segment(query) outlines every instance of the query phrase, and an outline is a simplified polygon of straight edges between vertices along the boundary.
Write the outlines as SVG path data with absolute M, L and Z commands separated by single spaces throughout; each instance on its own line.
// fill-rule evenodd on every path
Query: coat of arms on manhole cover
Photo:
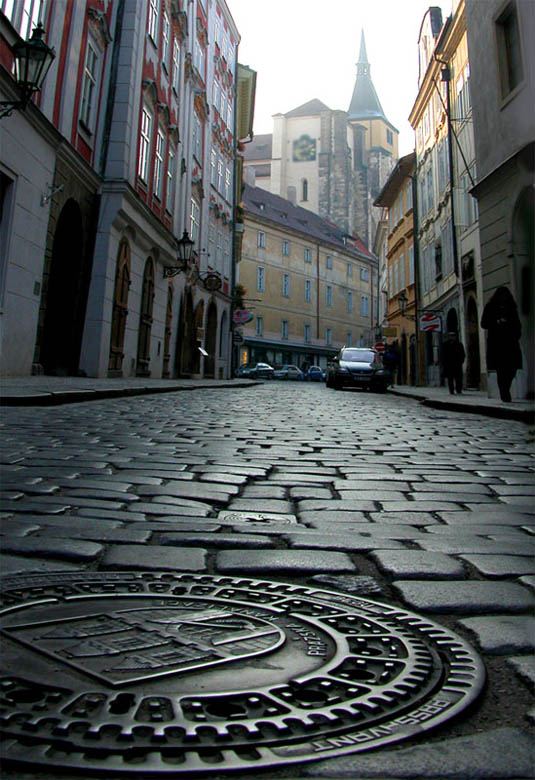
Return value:
M 82 573 L 31 575 L 4 580 L 1 628 L 4 648 L 0 692 L 0 706 L 5 762 L 98 773 L 208 773 L 282 765 L 366 750 L 411 737 L 456 715 L 477 698 L 486 677 L 479 657 L 463 639 L 427 619 L 388 604 L 326 590 L 247 578 L 167 573 Z

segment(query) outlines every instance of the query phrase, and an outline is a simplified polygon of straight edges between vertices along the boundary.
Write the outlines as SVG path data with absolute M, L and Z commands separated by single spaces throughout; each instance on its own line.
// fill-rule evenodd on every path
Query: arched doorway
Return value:
M 49 274 L 46 284 L 45 312 L 39 354 L 39 361 L 45 373 L 53 375 L 76 375 L 78 370 L 82 337 L 87 301 L 90 267 L 84 256 L 84 234 L 81 210 L 75 200 L 69 199 L 61 211 L 55 230 Z
M 205 349 L 209 355 L 205 357 L 204 370 L 204 376 L 208 378 L 215 378 L 216 351 L 217 347 L 217 308 L 214 302 L 211 300 L 207 313 L 207 317 L 205 343 Z
M 170 375 L 169 367 L 171 354 L 170 352 L 172 313 L 173 295 L 174 291 L 171 282 L 168 288 L 167 304 L 165 325 L 164 338 L 164 350 L 163 357 L 162 378 L 168 378 Z
M 154 286 L 154 264 L 152 258 L 149 257 L 146 262 L 144 271 L 141 302 L 138 338 L 137 364 L 136 371 L 136 376 L 150 376 L 150 351 L 151 333 L 153 318 Z
M 124 241 L 120 244 L 118 255 L 115 280 L 111 330 L 108 372 L 108 376 L 122 376 L 122 370 L 124 355 L 124 342 L 127 316 L 128 312 L 128 296 L 130 285 L 130 248 L 128 242 Z
M 518 388 L 521 396 L 532 400 L 535 396 L 535 319 L 534 312 L 535 280 L 535 198 L 533 187 L 528 187 L 523 190 L 515 206 L 512 229 L 514 261 L 515 296 L 522 328 L 521 343 L 523 358 L 522 384 Z
M 204 338 L 204 330 L 203 326 L 204 320 L 204 303 L 201 299 L 197 305 L 194 317 L 194 327 L 192 343 L 193 360 L 192 364 L 193 374 L 200 374 L 200 362 L 201 354 L 198 347 L 201 346 Z
M 178 376 L 190 376 L 193 372 L 192 366 L 193 358 L 193 302 L 191 288 L 186 288 L 183 297 L 181 309 L 180 328 L 180 342 L 177 346 L 177 354 L 179 355 Z
M 454 332 L 458 333 L 459 331 L 458 317 L 456 309 L 452 308 L 448 310 L 446 321 L 446 333 Z
M 474 297 L 470 296 L 467 301 L 466 310 L 466 352 L 467 356 L 466 375 L 466 381 L 467 387 L 474 389 L 479 389 L 480 383 L 480 359 L 479 336 L 479 320 L 477 304 Z

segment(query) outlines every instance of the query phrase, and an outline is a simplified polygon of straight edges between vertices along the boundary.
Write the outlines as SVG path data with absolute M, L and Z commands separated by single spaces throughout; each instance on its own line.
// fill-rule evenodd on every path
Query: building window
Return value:
M 194 241 L 196 246 L 198 245 L 199 236 L 200 230 L 200 207 L 194 198 L 191 198 L 190 209 L 190 238 Z
M 361 298 L 361 315 L 366 317 L 369 316 L 369 297 L 366 295 L 362 295 Z
M 219 110 L 219 97 L 220 87 L 219 82 L 215 79 L 214 78 L 213 85 L 213 104 L 216 109 Z
M 200 119 L 197 114 L 194 114 L 193 121 L 193 136 L 192 140 L 193 144 L 193 152 L 199 162 L 202 162 L 202 124 Z
M 88 40 L 86 54 L 82 92 L 80 119 L 89 130 L 93 129 L 94 99 L 96 90 L 98 66 L 98 56 L 95 46 Z
M 159 0 L 149 0 L 149 8 L 148 29 L 148 33 L 153 42 L 157 44 L 158 19 L 159 7 Z
M 406 194 L 407 212 L 411 210 L 413 207 L 413 198 L 412 185 L 412 181 L 407 182 L 406 190 Z
M 149 376 L 151 371 L 149 369 L 150 359 L 151 334 L 153 318 L 154 286 L 154 264 L 152 258 L 149 257 L 146 262 L 143 281 L 139 325 L 138 332 L 138 345 L 136 375 L 141 376 Z
M 400 290 L 404 290 L 406 285 L 405 282 L 405 256 L 403 252 L 400 257 L 400 278 L 399 282 L 400 286 Z
M 156 140 L 154 175 L 153 190 L 155 196 L 161 199 L 162 193 L 163 175 L 162 177 L 163 169 L 165 138 L 163 133 L 159 128 L 158 130 Z
M 176 155 L 175 151 L 170 145 L 168 152 L 167 175 L 166 204 L 166 208 L 168 212 L 172 213 L 174 209 L 175 189 L 175 181 L 176 169 L 175 171 Z
M 391 130 L 387 129 L 386 132 L 387 143 L 390 145 L 393 145 L 393 134 Z
M 179 90 L 180 64 L 180 46 L 177 39 L 174 39 L 173 44 L 173 57 L 172 80 L 172 86 L 174 91 L 178 94 Z
M 414 272 L 415 274 L 414 267 L 414 246 L 410 246 L 408 251 L 409 257 L 409 274 L 408 283 L 409 285 L 414 283 L 415 279 Z
M 304 201 L 308 201 L 308 183 L 307 179 L 303 179 L 302 182 L 302 196 L 301 200 Z
M 353 301 L 352 292 L 348 290 L 347 295 L 347 312 L 350 313 L 353 311 Z
M 352 278 L 353 276 L 353 265 L 350 263 L 348 263 L 347 266 L 347 276 L 348 278 Z
M 257 236 L 257 247 L 260 248 L 265 248 L 266 246 L 266 236 L 265 232 L 261 231 L 258 231 Z
M 333 261 L 332 256 L 328 255 L 326 257 L 326 268 L 328 269 L 332 269 L 333 267 Z
M 290 254 L 290 242 L 287 240 L 283 240 L 282 243 L 282 255 L 285 256 L 289 256 Z
M 162 19 L 162 63 L 167 70 L 168 66 L 169 47 L 170 29 L 170 24 L 169 17 L 166 11 L 164 11 Z
M 285 297 L 289 297 L 290 295 L 290 275 L 285 273 L 284 275 L 283 273 L 282 284 L 282 296 Z
M 311 339 L 311 328 L 310 324 L 305 324 L 304 327 L 304 342 L 306 343 L 310 343 Z
M 215 150 L 212 149 L 210 155 L 210 183 L 214 186 L 216 186 L 216 168 L 217 156 Z
M 263 337 L 264 333 L 264 319 L 261 315 L 256 317 L 255 328 L 255 333 L 257 337 Z
M 352 346 L 352 334 L 351 332 L 347 332 L 346 335 L 346 342 L 345 346 L 350 347 Z
M 229 168 L 225 168 L 225 199 L 228 201 L 232 200 L 231 199 L 231 172 Z
M 305 247 L 304 250 L 304 258 L 305 262 L 310 263 L 311 261 L 311 250 L 309 247 Z
M 282 320 L 281 335 L 282 339 L 287 340 L 289 337 L 289 321 L 285 320 Z
M 141 124 L 140 145 L 138 168 L 138 176 L 143 181 L 147 183 L 150 152 L 152 117 L 147 109 L 143 107 Z
M 228 128 L 231 129 L 232 127 L 232 103 L 230 99 L 229 99 L 227 107 L 227 111 L 226 122 Z
M 331 285 L 327 285 L 326 290 L 326 306 L 328 307 L 332 307 L 333 292 L 332 287 Z
M 204 63 L 205 55 L 204 50 L 199 41 L 196 39 L 194 50 L 194 65 L 204 82 Z
M 325 339 L 327 345 L 331 345 L 332 343 L 332 330 L 331 328 L 327 328 L 326 330 L 326 334 Z
M 259 266 L 257 269 L 257 289 L 260 293 L 265 291 L 265 269 Z
M 218 192 L 222 193 L 223 181 L 223 163 L 221 159 L 218 159 L 217 164 L 217 188 Z
M 311 300 L 311 281 L 307 279 L 306 281 L 305 279 L 305 301 L 310 302 Z
M 520 39 L 516 9 L 514 3 L 510 3 L 503 12 L 496 22 L 496 26 L 498 50 L 498 59 L 501 83 L 502 97 L 506 97 L 523 81 L 523 71 L 521 55 Z
M 360 271 L 360 277 L 361 281 L 368 282 L 369 280 L 369 269 L 361 266 Z

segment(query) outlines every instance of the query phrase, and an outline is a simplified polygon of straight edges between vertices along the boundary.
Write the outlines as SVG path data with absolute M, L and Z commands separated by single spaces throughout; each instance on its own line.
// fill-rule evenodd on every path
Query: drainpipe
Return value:
M 317 285 L 316 308 L 316 339 L 319 340 L 320 336 L 320 247 L 318 243 L 317 248 L 316 268 L 317 278 Z
M 459 265 L 455 216 L 454 187 L 453 139 L 453 132 L 451 118 L 450 80 L 451 76 L 449 64 L 435 56 L 435 60 L 444 66 L 441 70 L 441 78 L 447 85 L 446 95 L 447 101 L 446 105 L 448 136 L 449 170 L 451 201 L 452 238 L 454 270 L 457 277 L 459 274 Z
M 119 0 L 115 28 L 110 71 L 110 84 L 104 123 L 104 130 L 102 146 L 99 164 L 101 176 L 105 176 L 105 172 L 109 147 L 113 114 L 117 84 L 117 75 L 118 69 L 124 11 L 124 0 Z

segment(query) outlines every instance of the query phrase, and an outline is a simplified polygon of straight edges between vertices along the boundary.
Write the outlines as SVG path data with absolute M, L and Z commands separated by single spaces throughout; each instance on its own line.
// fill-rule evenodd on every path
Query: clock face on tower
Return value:
M 310 161 L 316 159 L 316 140 L 307 135 L 303 135 L 294 141 L 293 142 L 293 161 Z

